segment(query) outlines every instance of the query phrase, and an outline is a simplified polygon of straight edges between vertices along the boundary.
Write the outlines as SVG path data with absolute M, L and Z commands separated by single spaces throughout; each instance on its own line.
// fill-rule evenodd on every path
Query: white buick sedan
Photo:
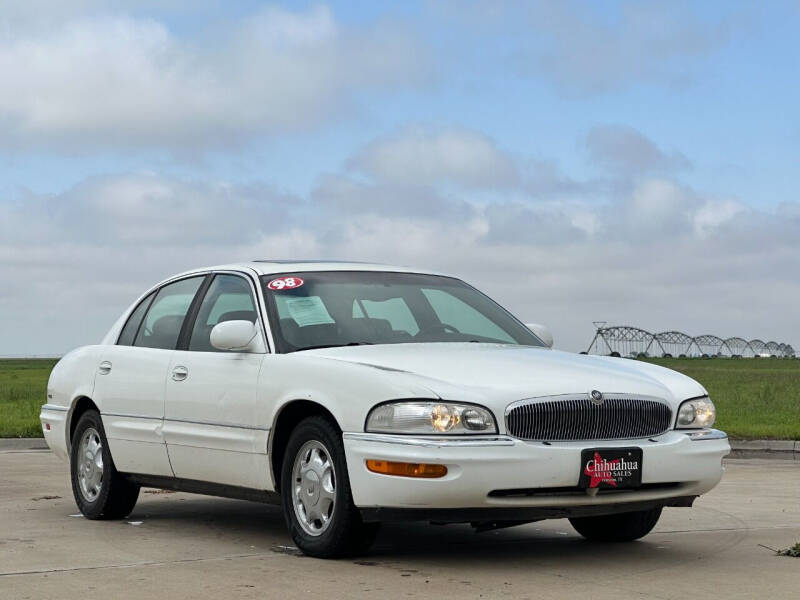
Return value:
M 665 506 L 686 507 L 719 482 L 729 445 L 725 434 L 712 428 L 716 411 L 703 386 L 684 375 L 643 362 L 557 352 L 545 327 L 524 324 L 481 292 L 456 278 L 413 269 L 351 263 L 258 261 L 190 271 L 157 284 L 134 302 L 99 344 L 80 348 L 66 355 L 53 370 L 41 416 L 45 439 L 57 455 L 69 460 L 74 497 L 81 512 L 89 519 L 123 519 L 134 509 L 141 485 L 282 504 L 288 528 L 297 546 L 310 556 L 331 557 L 355 554 L 369 547 L 382 521 L 469 523 L 479 531 L 565 516 L 585 538 L 608 542 L 632 541 L 649 533 Z

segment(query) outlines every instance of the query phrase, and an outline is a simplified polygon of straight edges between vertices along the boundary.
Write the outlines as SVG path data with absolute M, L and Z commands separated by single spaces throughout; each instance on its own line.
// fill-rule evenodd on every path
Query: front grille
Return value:
M 671 409 L 661 400 L 616 395 L 607 397 L 599 406 L 586 397 L 571 397 L 542 401 L 535 399 L 514 404 L 506 413 L 507 430 L 510 435 L 527 440 L 560 441 L 627 439 L 652 437 L 663 433 L 671 427 Z

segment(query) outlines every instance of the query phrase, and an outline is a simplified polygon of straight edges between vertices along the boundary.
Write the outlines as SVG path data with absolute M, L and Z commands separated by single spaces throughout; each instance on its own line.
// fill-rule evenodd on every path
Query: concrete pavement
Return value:
M 92 522 L 78 516 L 69 487 L 66 465 L 45 451 L 19 449 L 0 452 L 0 598 L 186 598 L 305 598 L 322 595 L 328 598 L 614 598 L 695 598 L 701 595 L 730 598 L 800 598 L 800 559 L 776 556 L 758 544 L 782 549 L 800 540 L 800 462 L 781 460 L 729 460 L 722 484 L 690 509 L 667 509 L 655 531 L 639 543 L 619 545 L 598 545 L 581 540 L 565 520 L 543 522 L 477 535 L 467 526 L 440 527 L 421 525 L 385 527 L 371 553 L 357 560 L 325 561 L 295 555 L 278 508 L 237 501 L 144 489 L 134 513 L 123 522 Z

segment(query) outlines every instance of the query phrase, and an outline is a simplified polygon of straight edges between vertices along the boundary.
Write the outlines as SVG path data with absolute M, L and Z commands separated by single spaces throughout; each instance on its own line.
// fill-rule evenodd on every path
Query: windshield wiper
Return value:
M 321 345 L 309 346 L 297 349 L 295 352 L 300 351 L 338 347 L 370 345 L 375 345 L 371 342 L 355 341 L 342 344 L 325 344 Z

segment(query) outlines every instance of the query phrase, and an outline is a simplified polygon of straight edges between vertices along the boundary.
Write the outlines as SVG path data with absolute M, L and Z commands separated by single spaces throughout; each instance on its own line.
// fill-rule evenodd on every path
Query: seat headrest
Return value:
M 153 324 L 152 333 L 154 336 L 159 335 L 172 334 L 176 329 L 180 329 L 184 316 L 182 315 L 166 315 L 156 320 Z
M 254 323 L 256 322 L 257 318 L 256 312 L 253 310 L 239 310 L 237 311 L 231 311 L 221 314 L 218 320 L 218 323 L 227 321 L 238 320 L 245 320 Z

